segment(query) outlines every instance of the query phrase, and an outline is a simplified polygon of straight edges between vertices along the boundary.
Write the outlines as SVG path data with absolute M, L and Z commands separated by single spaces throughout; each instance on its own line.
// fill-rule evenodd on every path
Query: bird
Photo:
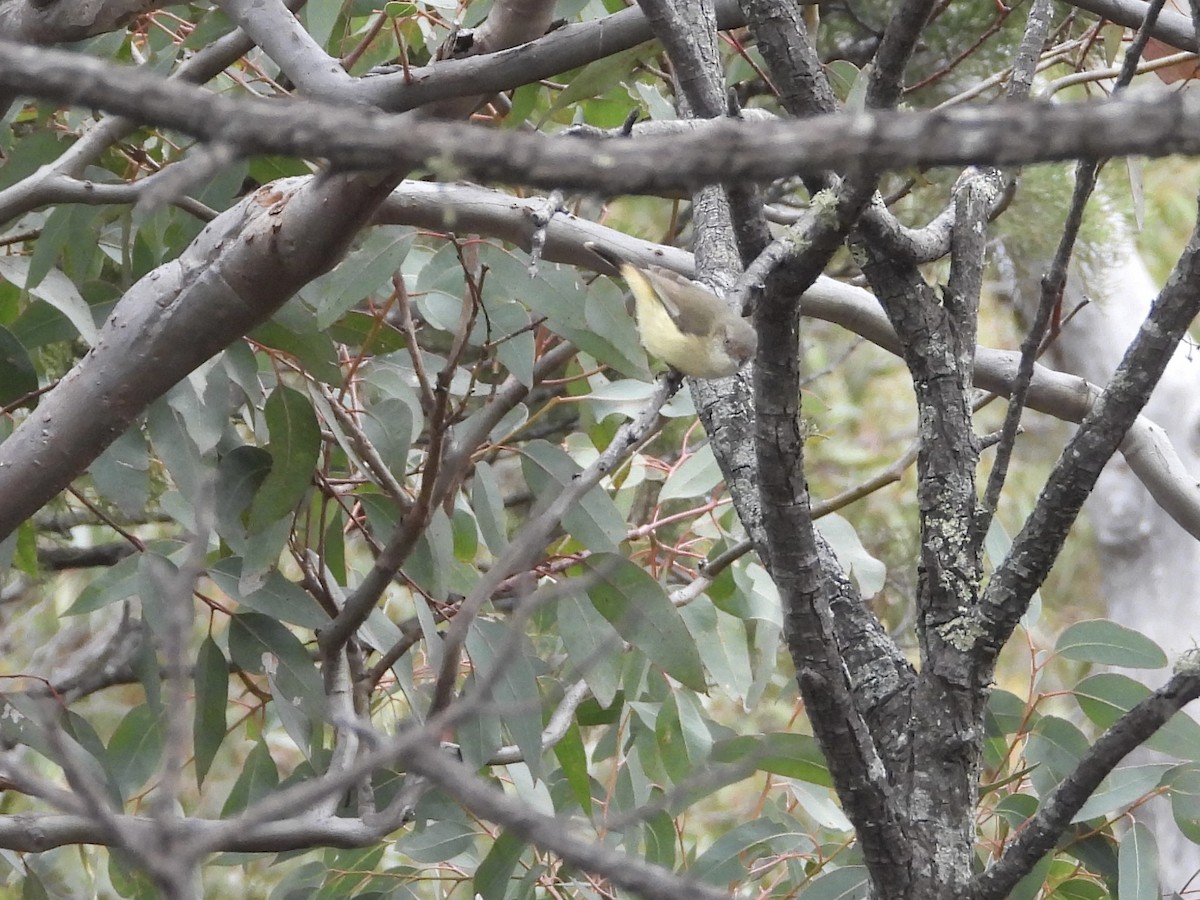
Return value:
M 620 272 L 634 296 L 638 331 L 641 342 L 647 352 L 690 377 L 708 379 L 731 376 L 753 357 L 757 346 L 757 337 L 752 325 L 733 310 L 708 287 L 662 267 L 635 263 L 621 258 L 591 241 L 584 246 Z

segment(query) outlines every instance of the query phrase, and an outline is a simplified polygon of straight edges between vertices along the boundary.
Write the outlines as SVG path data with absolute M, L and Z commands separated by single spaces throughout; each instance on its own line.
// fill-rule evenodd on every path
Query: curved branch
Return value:
M 382 204 L 375 221 L 380 224 L 403 224 L 435 229 L 453 228 L 490 235 L 528 249 L 533 230 L 532 215 L 540 206 L 537 198 L 525 199 L 471 185 L 438 185 L 422 182 L 405 182 Z M 1187 470 L 1163 429 L 1142 415 L 1134 420 L 1120 448 L 1128 464 L 1161 507 L 1184 529 L 1200 540 L 1200 481 Z M 578 218 L 558 216 L 548 224 L 545 259 L 577 266 L 595 266 L 597 257 L 583 246 L 588 240 L 613 249 L 624 258 L 664 266 L 692 278 L 695 274 L 694 260 L 688 252 L 644 241 Z M 840 325 L 893 354 L 900 355 L 899 341 L 873 295 L 868 291 L 822 276 L 802 297 L 802 314 Z M 1077 376 L 1035 364 L 1028 399 L 1029 408 L 1068 422 L 1080 423 L 1101 394 L 1101 388 Z M 1016 377 L 1020 356 L 1017 352 L 979 346 L 976 352 L 974 382 L 980 388 L 1007 396 Z

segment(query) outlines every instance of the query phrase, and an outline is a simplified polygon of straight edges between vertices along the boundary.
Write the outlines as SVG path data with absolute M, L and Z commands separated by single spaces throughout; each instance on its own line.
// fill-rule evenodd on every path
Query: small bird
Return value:
M 603 260 L 619 270 L 635 297 L 637 325 L 641 342 L 647 351 L 689 377 L 712 379 L 733 375 L 754 356 L 758 338 L 751 324 L 734 312 L 711 289 L 663 267 L 641 265 L 619 259 L 593 242 L 584 245 Z

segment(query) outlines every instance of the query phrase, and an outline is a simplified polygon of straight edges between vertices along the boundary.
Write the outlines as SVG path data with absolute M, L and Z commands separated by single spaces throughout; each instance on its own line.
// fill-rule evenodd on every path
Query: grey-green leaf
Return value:
M 595 577 L 587 591 L 596 609 L 624 639 L 642 651 L 655 665 L 686 686 L 704 693 L 707 689 L 702 662 L 695 642 L 676 608 L 671 604 L 662 587 L 640 567 L 617 555 L 597 554 L 585 561 L 584 568 Z
M 225 736 L 227 725 L 226 717 L 228 697 L 228 663 L 212 637 L 207 636 L 198 650 L 193 676 L 195 695 L 193 734 L 197 787 L 201 786 L 211 766 L 213 760 Z
M 606 492 L 595 486 L 589 491 L 563 515 L 562 522 L 565 528 L 586 547 L 595 552 L 614 552 L 625 535 L 626 527 L 624 517 Z M 560 449 L 544 441 L 534 441 L 523 447 L 522 466 L 527 483 L 540 502 L 548 502 L 576 477 L 582 469 Z
M 1067 658 L 1091 663 L 1136 668 L 1157 669 L 1167 665 L 1167 656 L 1157 644 L 1145 635 L 1109 620 L 1098 619 L 1078 622 L 1067 628 L 1061 635 L 1056 645 L 1056 652 Z
M 279 385 L 267 400 L 265 414 L 270 436 L 271 469 L 256 495 L 250 514 L 250 529 L 259 530 L 292 512 L 308 490 L 320 448 L 321 437 L 318 422 L 311 403 L 306 396 L 284 385 Z
M 1118 856 L 1118 894 L 1121 900 L 1159 900 L 1158 859 L 1157 846 L 1151 831 L 1141 822 L 1134 824 L 1121 840 Z

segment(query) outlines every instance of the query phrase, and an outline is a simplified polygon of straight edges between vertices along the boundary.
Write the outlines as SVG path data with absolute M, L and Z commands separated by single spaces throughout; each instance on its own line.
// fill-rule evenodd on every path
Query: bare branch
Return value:
M 1106 387 L 1059 458 L 1021 532 L 1017 536 L 1005 561 L 997 568 L 983 596 L 983 601 L 972 628 L 992 662 L 1056 559 L 1068 533 L 1108 459 L 1121 444 L 1153 390 L 1192 320 L 1200 313 L 1200 223 L 1164 287 L 1155 300 L 1150 313 Z
M 632 856 L 612 850 L 599 841 L 574 836 L 563 821 L 535 812 L 530 805 L 510 797 L 480 779 L 462 763 L 450 758 L 431 741 L 414 742 L 400 756 L 411 770 L 420 774 L 456 798 L 474 813 L 497 823 L 528 841 L 553 852 L 566 861 L 605 878 L 617 886 L 640 896 L 657 900 L 728 900 L 729 895 L 715 887 L 646 863 Z
M 234 22 L 268 55 L 303 93 L 314 98 L 334 98 L 343 94 L 353 80 L 336 59 L 329 57 L 281 0 L 262 0 L 258 2 L 243 0 L 221 0 L 216 4 Z
M 132 19 L 166 4 L 159 0 L 63 0 L 48 3 L 35 0 L 4 0 L 0 5 L 0 37 L 36 44 L 62 43 L 76 41 L 125 27 Z
M 223 96 L 82 56 L 0 42 L 0 88 L 59 102 L 98 107 L 210 141 L 226 142 L 245 155 L 276 153 L 328 160 L 346 168 L 399 169 L 424 164 L 478 177 L 553 187 L 569 186 L 627 193 L 685 189 L 708 183 L 759 180 L 838 169 L 885 171 L 909 167 L 972 164 L 1018 165 L 1065 159 L 1138 154 L 1156 157 L 1177 153 L 1200 153 L 1200 96 L 1176 93 L 1159 98 L 1072 104 L 1031 103 L 925 112 L 841 113 L 794 122 L 760 123 L 720 120 L 702 134 L 601 142 L 578 138 L 556 138 L 513 130 L 486 129 L 462 123 L 425 121 L 415 129 L 407 119 L 300 100 L 263 101 Z M 674 162 L 669 168 L 656 164 L 667 156 Z
M 532 213 L 539 203 L 474 186 L 405 182 L 382 207 L 376 220 L 392 224 L 409 224 L 425 227 L 455 227 L 487 233 L 528 248 Z M 1184 464 L 1161 428 L 1144 417 L 1136 418 L 1120 448 L 1128 464 L 1163 509 L 1188 532 L 1200 539 L 1200 485 Z M 666 267 L 694 278 L 695 263 L 690 253 L 640 240 L 579 218 L 556 217 L 548 224 L 545 257 L 553 261 L 585 266 L 596 265 L 596 256 L 583 247 L 588 241 L 611 247 L 623 257 Z M 823 276 L 803 295 L 801 314 L 840 325 L 898 356 L 900 343 L 873 295 L 868 291 Z M 1029 408 L 1069 422 L 1080 422 L 1102 392 L 1100 388 L 1074 376 L 1035 364 L 1028 399 Z M 1008 397 L 1021 359 L 1018 352 L 979 347 L 975 354 L 974 385 Z

